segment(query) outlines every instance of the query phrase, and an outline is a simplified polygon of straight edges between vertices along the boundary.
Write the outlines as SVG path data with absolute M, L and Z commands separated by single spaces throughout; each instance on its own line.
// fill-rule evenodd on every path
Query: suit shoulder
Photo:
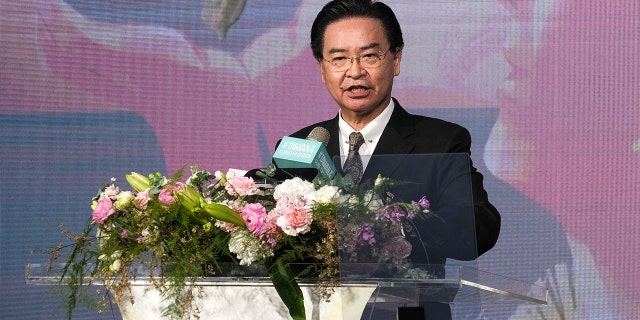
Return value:
M 416 126 L 417 130 L 423 131 L 427 131 L 431 133 L 435 132 L 448 133 L 453 133 L 460 132 L 464 133 L 469 131 L 466 128 L 456 123 L 441 119 L 420 115 L 410 114 L 411 120 Z
M 458 124 L 438 118 L 415 114 L 409 112 L 405 109 L 394 99 L 397 108 L 392 116 L 391 123 L 397 127 L 401 127 L 410 124 L 410 126 L 419 132 L 429 132 L 430 134 L 434 134 L 434 132 L 445 134 L 454 134 L 457 132 L 468 132 L 468 130 L 462 126 Z

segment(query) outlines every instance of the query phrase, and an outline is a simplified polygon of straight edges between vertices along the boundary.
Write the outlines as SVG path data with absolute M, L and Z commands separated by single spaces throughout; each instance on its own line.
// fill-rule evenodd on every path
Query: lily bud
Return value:
M 201 207 L 201 200 L 204 200 L 202 196 L 193 187 L 189 186 L 185 186 L 184 189 L 176 191 L 175 195 L 178 201 L 186 208 L 192 212 L 194 212 Z
M 231 223 L 237 226 L 245 226 L 245 223 L 240 214 L 233 210 L 227 206 L 221 204 L 215 203 L 208 203 L 203 206 L 204 211 L 212 217 L 219 220 Z
M 150 188 L 150 183 L 149 178 L 145 176 L 135 172 L 131 172 L 131 174 L 124 175 L 126 179 L 133 189 L 139 192 L 142 192 Z

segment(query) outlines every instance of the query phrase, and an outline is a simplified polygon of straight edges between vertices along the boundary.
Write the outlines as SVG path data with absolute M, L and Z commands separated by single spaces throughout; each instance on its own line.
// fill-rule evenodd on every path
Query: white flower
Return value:
M 254 262 L 269 256 L 273 256 L 273 251 L 265 250 L 261 245 L 260 239 L 254 236 L 246 229 L 239 229 L 239 230 L 232 232 L 229 242 L 229 250 L 237 255 L 237 258 L 240 259 L 240 265 L 249 265 Z
M 368 190 L 364 196 L 364 202 L 367 203 L 367 207 L 372 211 L 383 208 L 384 207 L 384 203 L 377 193 L 372 192 L 374 191 Z
M 101 196 L 103 197 L 107 197 L 113 199 L 120 193 L 120 188 L 112 184 L 110 185 L 104 189 Z
M 118 193 L 116 196 L 116 200 L 113 204 L 117 209 L 122 210 L 126 209 L 134 199 L 135 198 L 132 192 L 130 191 L 125 191 Z
M 109 267 L 109 270 L 112 271 L 117 271 L 121 269 L 122 263 L 120 259 L 116 259 Z
M 374 185 L 376 188 L 382 186 L 384 182 L 388 180 L 388 178 L 385 178 L 380 175 L 378 175 L 375 180 Z
M 218 170 L 214 172 L 214 176 L 216 180 L 218 180 L 221 185 L 224 185 L 226 182 L 226 177 L 224 173 Z
M 287 197 L 293 199 L 304 199 L 306 204 L 309 205 L 314 201 L 315 195 L 315 188 L 312 182 L 303 180 L 298 177 L 286 180 L 274 188 L 274 192 L 273 196 L 276 201 L 283 198 Z
M 334 186 L 324 185 L 326 186 L 323 186 L 315 192 L 315 202 L 320 203 L 331 203 L 335 201 L 340 195 L 340 190 L 338 187 Z
M 338 201 L 339 203 L 353 206 L 358 205 L 360 202 L 357 196 L 351 194 L 348 194 L 344 195 L 339 195 L 338 197 Z
M 237 176 L 235 171 L 231 169 L 229 169 L 226 174 L 226 180 L 229 180 Z

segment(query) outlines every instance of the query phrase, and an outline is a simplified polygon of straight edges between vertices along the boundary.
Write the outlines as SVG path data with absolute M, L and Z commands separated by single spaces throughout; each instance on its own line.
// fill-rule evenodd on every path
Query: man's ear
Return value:
M 326 71 L 325 64 L 323 64 L 321 60 L 317 60 L 318 65 L 321 75 L 322 82 L 326 84 L 325 79 L 325 75 Z
M 402 51 L 400 48 L 394 55 L 394 75 L 397 76 L 400 74 L 400 64 L 402 56 Z

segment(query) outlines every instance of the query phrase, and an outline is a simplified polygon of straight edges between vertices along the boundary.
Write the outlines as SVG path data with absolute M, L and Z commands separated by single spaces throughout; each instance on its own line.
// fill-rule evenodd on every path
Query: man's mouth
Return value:
M 364 92 L 365 91 L 369 89 L 367 87 L 359 86 L 352 86 L 348 88 L 347 91 L 354 93 Z

